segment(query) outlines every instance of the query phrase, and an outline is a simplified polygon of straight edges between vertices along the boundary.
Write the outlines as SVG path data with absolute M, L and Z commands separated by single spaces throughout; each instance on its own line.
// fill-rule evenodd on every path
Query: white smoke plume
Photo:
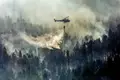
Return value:
M 38 45 L 40 45 L 40 47 L 54 47 L 58 48 L 58 44 L 62 37 L 61 35 L 63 34 L 63 28 L 64 24 L 66 27 L 65 31 L 71 38 L 72 39 L 80 39 L 87 35 L 92 35 L 94 39 L 100 38 L 102 36 L 100 35 L 106 34 L 106 31 L 105 31 L 107 27 L 103 23 L 106 18 L 108 19 L 108 18 L 111 14 L 116 13 L 119 9 L 120 6 L 119 5 L 120 1 L 118 0 L 95 0 L 0 0 L 0 7 L 1 11 L 0 12 L 0 16 L 4 18 L 6 16 L 11 16 L 9 17 L 16 21 L 17 18 L 21 18 L 21 17 L 26 20 L 25 21 L 35 25 L 43 25 L 41 26 L 36 26 L 43 30 L 37 31 L 32 29 L 37 27 L 35 27 L 30 25 L 21 25 L 17 24 L 17 25 L 13 27 L 19 32 L 17 33 L 22 33 L 19 37 L 31 44 Z M 67 16 L 71 16 L 70 17 L 71 22 L 66 24 L 60 23 L 55 23 L 53 19 L 55 18 L 57 19 L 61 19 Z M 21 30 L 23 28 L 31 31 L 30 34 L 23 34 Z M 35 37 L 34 38 L 31 34 L 35 33 L 33 32 L 39 32 L 39 36 Z M 48 41 L 46 41 L 46 35 L 48 39 L 48 37 L 50 37 Z M 9 28 L 9 25 L 7 25 L 7 28 Z M 40 34 L 41 32 L 42 34 L 42 35 Z M 98 17 L 98 21 L 97 19 Z M 56 33 L 57 31 L 57 35 Z

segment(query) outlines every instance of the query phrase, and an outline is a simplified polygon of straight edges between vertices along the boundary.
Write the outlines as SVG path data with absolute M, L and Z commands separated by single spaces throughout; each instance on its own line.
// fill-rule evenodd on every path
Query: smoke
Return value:
M 113 0 L 115 1 L 109 0 L 85 0 L 42 0 L 7 0 L 3 1 L 1 0 L 0 7 L 1 11 L 0 12 L 0 16 L 4 18 L 5 16 L 9 16 L 13 21 L 17 21 L 17 19 L 22 17 L 26 22 L 31 23 L 30 25 L 21 25 L 24 23 L 17 23 L 17 26 L 14 27 L 14 30 L 16 27 L 16 29 L 20 35 L 21 38 L 31 44 L 38 45 L 37 43 L 39 43 L 40 47 L 56 47 L 57 45 L 57 49 L 59 45 L 56 43 L 59 43 L 61 41 L 63 32 L 63 27 L 65 24 L 66 28 L 65 30 L 68 35 L 69 35 L 71 39 L 75 39 L 80 40 L 86 36 L 87 35 L 93 36 L 94 39 L 100 38 L 103 34 L 106 34 L 106 29 L 108 28 L 105 24 L 104 26 L 104 21 L 108 19 L 111 14 L 116 13 L 119 9 L 119 5 L 120 1 L 118 0 Z M 58 19 L 62 19 L 67 16 L 70 16 L 71 23 L 62 24 L 64 23 L 55 23 L 53 19 L 55 18 Z M 29 33 L 30 34 L 23 33 L 21 33 L 26 31 L 23 29 L 27 29 Z M 46 36 L 49 37 L 50 37 L 48 41 L 46 41 Z M 32 34 L 35 33 L 36 37 L 33 37 Z M 33 26 L 33 25 L 37 25 L 38 26 Z M 8 27 L 10 26 L 8 25 L 7 25 Z M 39 31 L 38 29 L 39 26 Z M 22 28 L 22 32 L 21 30 Z

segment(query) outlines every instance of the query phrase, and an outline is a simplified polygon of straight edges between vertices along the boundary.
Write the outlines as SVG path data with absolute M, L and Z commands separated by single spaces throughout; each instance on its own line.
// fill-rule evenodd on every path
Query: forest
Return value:
M 2 44 L 2 41 L 0 44 L 0 80 L 119 80 L 120 78 L 119 76 L 120 72 L 120 25 L 119 23 L 114 31 L 110 28 L 108 31 L 108 35 L 103 35 L 102 37 L 102 41 L 100 38 L 95 40 L 92 39 L 92 36 L 87 36 L 83 39 L 85 40 L 80 47 L 79 43 L 77 43 L 73 50 L 73 53 L 70 55 L 68 50 L 64 52 L 60 49 L 53 48 L 52 50 L 50 49 L 44 48 L 45 51 L 49 51 L 43 56 L 37 56 L 33 54 L 36 53 L 31 51 L 33 50 L 29 50 L 29 51 L 25 53 L 21 50 L 15 50 L 10 56 L 9 54 L 6 47 Z M 39 51 L 38 52 L 39 54 L 43 54 Z M 0 33 L 3 34 L 5 33 Z

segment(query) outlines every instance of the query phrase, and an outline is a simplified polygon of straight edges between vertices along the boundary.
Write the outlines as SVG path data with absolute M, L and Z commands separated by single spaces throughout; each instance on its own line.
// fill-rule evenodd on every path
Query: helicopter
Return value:
M 69 18 L 69 16 L 61 20 L 58 20 L 54 19 L 55 22 L 61 22 L 66 23 L 71 21 L 67 18 Z

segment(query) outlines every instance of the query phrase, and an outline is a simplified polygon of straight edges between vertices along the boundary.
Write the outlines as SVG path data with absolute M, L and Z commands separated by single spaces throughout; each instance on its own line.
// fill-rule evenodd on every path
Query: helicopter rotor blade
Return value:
M 68 16 L 63 19 L 69 18 L 69 16 Z

